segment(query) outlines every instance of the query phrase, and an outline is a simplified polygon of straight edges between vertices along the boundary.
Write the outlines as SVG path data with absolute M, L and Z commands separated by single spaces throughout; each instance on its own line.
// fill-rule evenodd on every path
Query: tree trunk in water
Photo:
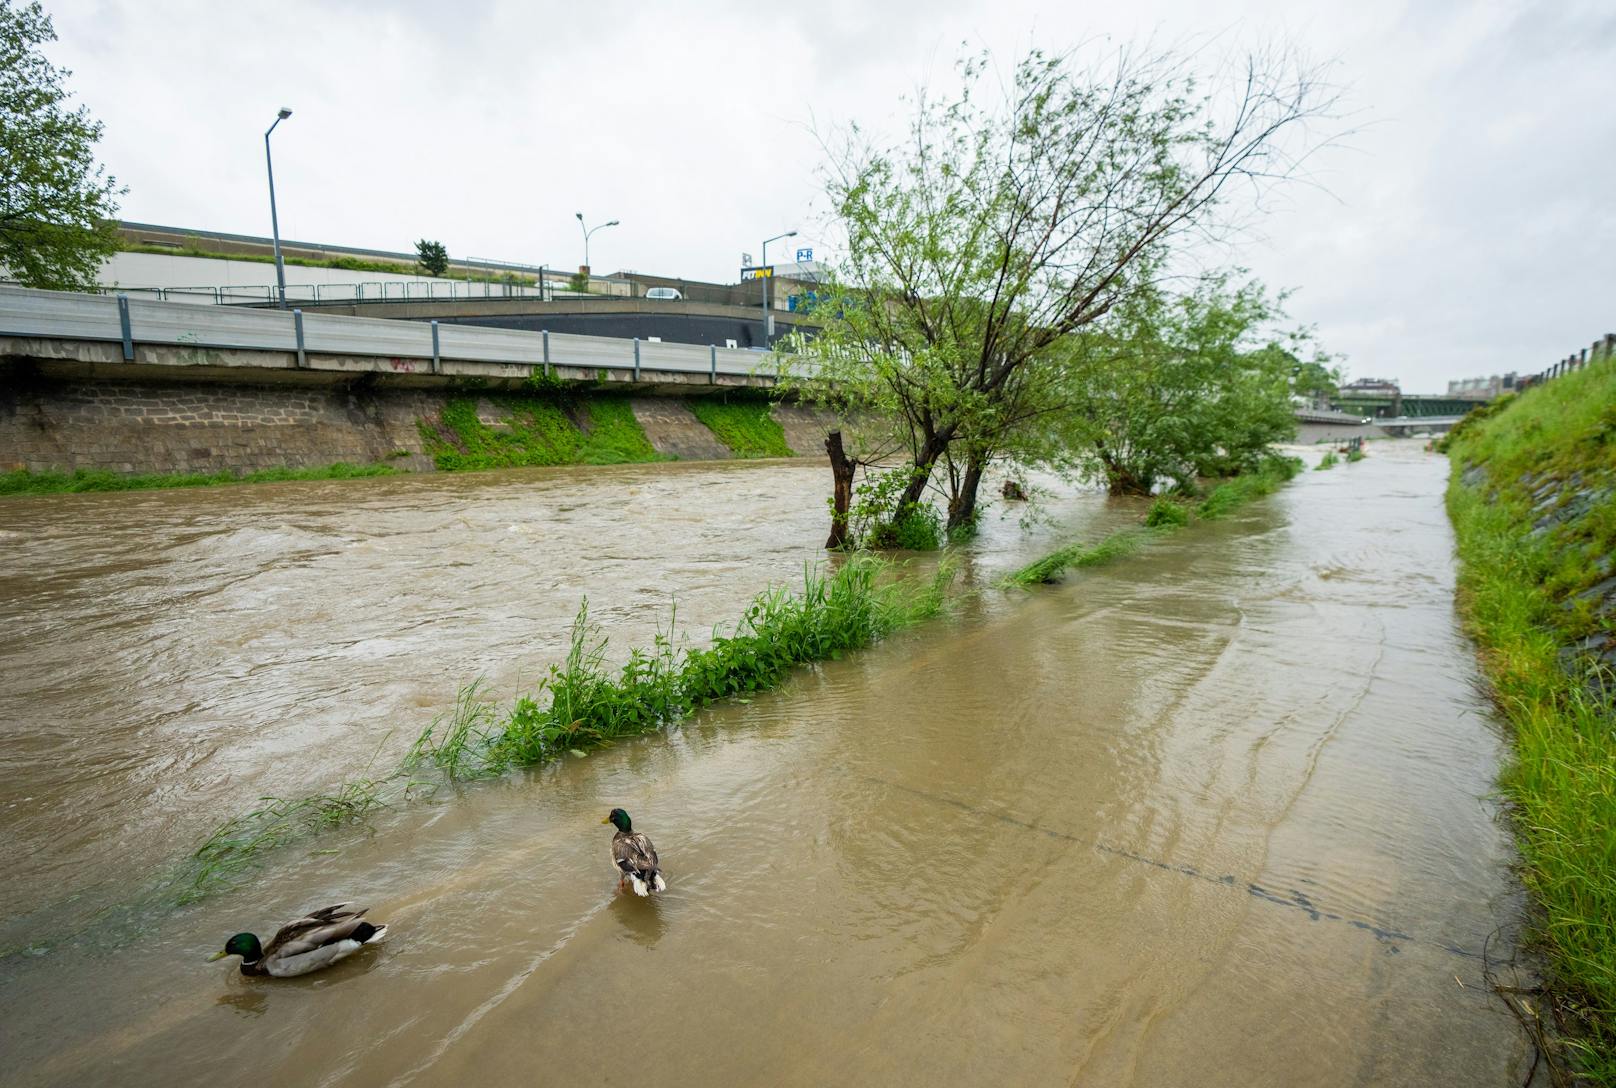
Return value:
M 835 431 L 828 434 L 825 444 L 833 475 L 833 510 L 831 531 L 825 547 L 830 550 L 850 547 L 848 521 L 854 474 L 857 462 L 847 457 L 844 449 L 841 431 Z
M 914 475 L 901 497 L 896 513 L 921 501 L 933 470 L 937 461 L 948 446 L 948 440 L 932 436 L 924 444 L 914 463 Z
M 985 461 L 973 457 L 969 460 L 959 489 L 949 503 L 947 526 L 947 531 L 951 533 L 960 528 L 974 522 L 976 510 L 978 489 L 985 467 Z
M 1106 475 L 1109 494 L 1114 496 L 1131 495 L 1149 495 L 1153 481 L 1142 480 L 1132 471 L 1119 461 L 1115 459 L 1102 447 L 1099 451 L 1099 456 Z

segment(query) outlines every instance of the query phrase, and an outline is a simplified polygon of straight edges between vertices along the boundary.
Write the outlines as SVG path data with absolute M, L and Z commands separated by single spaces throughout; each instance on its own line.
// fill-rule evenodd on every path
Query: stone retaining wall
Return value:
M 362 383 L 331 387 L 42 379 L 0 369 L 0 470 L 63 471 L 98 469 L 122 473 L 244 472 L 277 467 L 314 468 L 341 462 L 364 464 L 385 461 L 405 470 L 432 471 L 432 461 L 424 452 L 417 421 L 436 418 L 454 393 L 443 390 L 374 389 Z M 635 414 L 657 452 L 687 460 L 723 459 L 731 454 L 677 397 L 643 397 L 632 401 Z M 816 411 L 798 406 L 776 405 L 775 412 L 795 453 L 812 457 L 823 453 L 824 429 Z

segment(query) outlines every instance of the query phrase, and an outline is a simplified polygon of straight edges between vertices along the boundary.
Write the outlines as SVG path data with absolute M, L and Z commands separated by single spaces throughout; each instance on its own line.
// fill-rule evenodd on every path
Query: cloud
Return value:
M 788 228 L 824 248 L 816 223 L 818 143 L 812 130 L 854 120 L 890 132 L 903 121 L 902 97 L 924 82 L 945 83 L 959 49 L 991 49 L 1005 67 L 1031 44 L 1056 51 L 1085 41 L 1183 43 L 1211 54 L 1282 40 L 1334 63 L 1359 131 L 1311 164 L 1326 193 L 1303 188 L 1281 195 L 1251 243 L 1230 256 L 1276 287 L 1298 287 L 1290 307 L 1358 372 L 1399 376 L 1410 390 L 1442 390 L 1447 379 L 1506 370 L 1535 370 L 1614 327 L 1616 215 L 1608 196 L 1616 173 L 1616 113 L 1608 75 L 1616 66 L 1616 16 L 1605 3 L 1434 3 L 1369 0 L 1299 12 L 1291 2 L 1158 0 L 1100 10 L 1019 0 L 755 6 L 735 0 L 665 7 L 395 4 L 285 2 L 268 7 L 160 0 L 142 5 L 48 1 L 61 39 L 51 54 L 76 69 L 71 86 L 106 124 L 103 161 L 130 186 L 126 217 L 216 230 L 267 233 L 262 134 L 281 104 L 297 111 L 273 136 L 283 235 L 306 240 L 407 250 L 418 236 L 441 238 L 453 253 L 571 267 L 583 254 L 574 212 L 623 223 L 593 239 L 594 266 L 732 280 L 741 252 Z

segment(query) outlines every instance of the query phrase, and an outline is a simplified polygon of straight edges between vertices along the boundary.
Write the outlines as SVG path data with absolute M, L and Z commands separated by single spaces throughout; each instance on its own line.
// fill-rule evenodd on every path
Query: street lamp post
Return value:
M 278 234 L 278 220 L 274 194 L 272 161 L 270 151 L 270 135 L 282 120 L 289 118 L 293 112 L 288 108 L 282 107 L 278 112 L 277 119 L 265 133 L 266 167 L 268 178 L 272 220 L 272 232 L 278 291 L 278 304 L 281 309 L 286 309 L 286 291 L 284 269 Z
M 585 255 L 584 268 L 590 268 L 589 245 L 590 236 L 596 231 L 621 224 L 616 219 L 600 224 L 593 228 L 586 227 L 582 213 L 578 211 L 575 215 L 583 232 L 585 245 Z
M 769 297 L 769 282 L 773 274 L 769 276 L 761 277 L 763 285 L 762 298 L 762 316 L 763 320 L 762 345 L 766 350 L 769 344 L 770 328 Z M 761 247 L 761 267 L 767 267 L 767 247 L 770 242 L 796 236 L 797 231 L 793 230 L 764 240 Z

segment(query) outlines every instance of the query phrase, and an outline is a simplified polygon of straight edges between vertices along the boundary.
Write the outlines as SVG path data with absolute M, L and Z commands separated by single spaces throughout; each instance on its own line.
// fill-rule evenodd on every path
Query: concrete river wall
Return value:
M 273 468 L 314 468 L 341 462 L 360 464 L 386 462 L 407 470 L 430 471 L 435 467 L 430 444 L 447 407 L 470 401 L 481 424 L 496 432 L 509 431 L 511 415 L 536 397 L 497 391 L 379 388 L 361 381 L 339 385 L 273 384 L 54 378 L 14 367 L 0 370 L 0 471 L 71 471 L 87 469 L 124 473 L 243 472 Z M 693 398 L 584 392 L 556 400 L 587 430 L 590 399 L 624 400 L 658 456 L 688 460 L 722 460 L 736 455 L 691 409 Z M 766 407 L 793 455 L 822 453 L 825 424 L 811 408 L 777 403 Z

